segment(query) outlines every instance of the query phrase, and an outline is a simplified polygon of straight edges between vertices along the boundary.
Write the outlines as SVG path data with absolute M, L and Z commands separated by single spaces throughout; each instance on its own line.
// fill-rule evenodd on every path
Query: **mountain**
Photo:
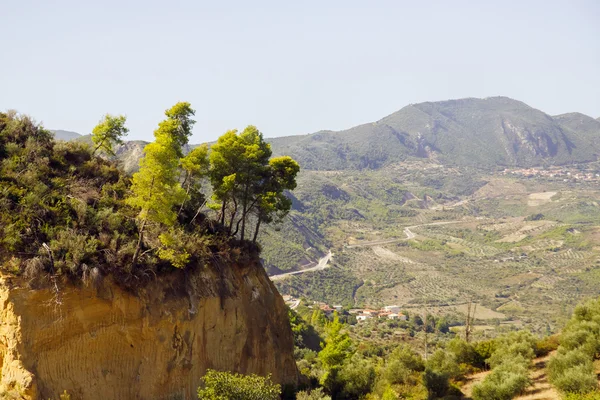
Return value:
M 422 159 L 433 160 L 448 165 L 480 167 L 526 167 L 538 165 L 558 165 L 594 161 L 600 156 L 600 121 L 579 113 L 564 114 L 553 117 L 522 102 L 505 97 L 491 97 L 482 99 L 474 98 L 412 104 L 376 122 L 364 124 L 342 131 L 321 131 L 311 134 L 273 138 L 269 139 L 275 155 L 289 155 L 298 160 L 303 169 L 318 170 L 378 169 L 396 162 L 412 159 Z M 133 141 L 117 148 L 117 157 L 122 160 L 127 172 L 136 170 L 146 142 Z M 86 140 L 87 136 L 82 136 L 74 132 L 56 130 L 55 134 L 57 138 L 65 140 Z
M 75 140 L 81 137 L 82 137 L 82 135 L 76 132 L 69 131 L 63 130 L 51 130 L 51 131 L 54 135 L 56 139 L 67 141 Z
M 438 160 L 446 164 L 489 167 L 496 166 L 528 166 L 546 164 L 564 164 L 596 160 L 600 152 L 600 147 L 597 143 L 600 133 L 596 128 L 592 118 L 578 114 L 586 121 L 578 125 L 576 117 L 560 116 L 554 118 L 521 102 L 505 97 L 493 97 L 482 99 L 472 98 L 415 104 L 410 105 L 376 122 L 361 125 L 340 132 L 323 131 L 308 135 L 278 138 L 271 140 L 276 154 L 288 154 L 296 158 L 305 169 L 323 170 L 376 168 L 409 158 L 425 158 Z
M 552 118 L 556 121 L 564 128 L 569 131 L 569 135 L 580 137 L 581 140 L 591 142 L 592 144 L 596 144 L 600 138 L 600 120 L 594 119 L 584 114 L 575 112 L 555 116 Z

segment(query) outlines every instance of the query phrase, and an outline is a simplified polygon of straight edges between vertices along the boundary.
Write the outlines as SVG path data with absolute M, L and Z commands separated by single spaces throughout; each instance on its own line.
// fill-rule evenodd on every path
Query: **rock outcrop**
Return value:
M 62 286 L 58 292 L 49 288 L 32 290 L 23 278 L 0 275 L 0 398 L 57 399 L 65 389 L 73 400 L 110 399 L 193 399 L 207 368 L 265 375 L 271 374 L 274 381 L 283 385 L 296 383 L 298 378 L 293 352 L 293 339 L 284 302 L 260 265 L 254 263 L 244 266 L 204 267 L 183 276 L 156 279 L 135 295 L 106 280 L 98 286 Z

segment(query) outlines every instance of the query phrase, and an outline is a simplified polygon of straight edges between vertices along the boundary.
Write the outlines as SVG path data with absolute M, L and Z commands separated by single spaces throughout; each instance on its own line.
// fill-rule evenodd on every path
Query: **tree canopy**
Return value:
M 129 129 L 125 127 L 126 117 L 122 115 L 114 116 L 107 114 L 92 131 L 92 141 L 94 145 L 94 148 L 93 152 L 102 151 L 110 155 L 114 155 L 114 145 L 123 143 L 123 138 L 129 131 Z

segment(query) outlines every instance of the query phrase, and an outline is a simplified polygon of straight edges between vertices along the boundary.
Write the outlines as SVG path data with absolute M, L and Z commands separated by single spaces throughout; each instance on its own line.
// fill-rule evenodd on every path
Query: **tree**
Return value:
M 196 208 L 195 214 L 192 222 L 198 214 L 204 201 L 204 197 L 199 189 L 201 189 L 200 180 L 207 175 L 209 171 L 208 147 L 205 143 L 195 148 L 184 157 L 181 160 L 181 165 L 184 175 L 182 185 L 186 192 L 186 198 L 180 207 L 178 214 L 181 214 L 188 200 L 194 200 L 190 206 Z
M 212 146 L 210 154 L 210 177 L 213 190 L 213 208 L 220 208 L 219 221 L 226 226 L 230 235 L 235 236 L 239 233 L 240 239 L 245 240 L 248 223 L 251 216 L 255 216 L 256 222 L 253 239 L 256 240 L 261 223 L 272 221 L 275 216 L 283 217 L 291 207 L 291 201 L 283 194 L 285 190 L 292 190 L 296 185 L 296 176 L 299 170 L 299 164 L 289 157 L 279 157 L 269 160 L 272 154 L 270 146 L 255 126 L 248 126 L 240 134 L 235 130 L 228 131 L 218 139 L 217 143 Z
M 203 378 L 204 387 L 198 388 L 198 398 L 201 400 L 278 400 L 281 392 L 281 387 L 271 381 L 270 376 L 264 377 L 256 375 L 243 375 L 235 373 L 214 371 L 209 369 Z
M 291 200 L 285 196 L 284 191 L 296 189 L 296 177 L 300 169 L 299 164 L 289 156 L 284 156 L 271 159 L 267 170 L 266 178 L 258 192 L 258 203 L 256 209 L 256 220 L 255 231 L 253 237 L 253 242 L 256 242 L 260 227 L 262 222 L 269 223 L 273 221 L 274 216 L 279 220 L 283 219 L 287 214 L 291 208 L 292 204 Z
M 192 109 L 190 102 L 179 102 L 165 112 L 165 114 L 169 120 L 177 122 L 177 128 L 173 131 L 169 133 L 173 138 L 178 157 L 183 157 L 183 149 L 188 143 L 189 138 L 192 134 L 191 130 L 196 121 L 190 118 L 195 115 L 195 110 Z
M 127 200 L 128 205 L 141 210 L 138 216 L 139 233 L 138 240 L 132 263 L 134 266 L 139 256 L 144 238 L 144 233 L 149 221 L 170 227 L 175 224 L 177 215 L 174 210 L 175 206 L 183 203 L 187 197 L 178 180 L 179 155 L 183 153 L 181 146 L 186 144 L 189 136 L 188 130 L 194 123 L 188 119 L 194 113 L 189 107 L 189 103 L 177 103 L 175 106 L 165 112 L 168 118 L 160 123 L 158 129 L 154 131 L 155 141 L 144 148 L 145 155 L 140 161 L 140 170 L 133 175 L 132 194 Z M 166 253 L 174 257 L 171 251 Z
M 100 150 L 105 152 L 110 155 L 114 155 L 113 146 L 116 144 L 122 144 L 123 142 L 122 137 L 126 135 L 129 131 L 129 129 L 125 127 L 126 117 L 122 115 L 118 116 L 113 116 L 109 114 L 106 114 L 96 127 L 92 130 L 92 139 L 94 146 L 93 154 Z
M 326 334 L 325 345 L 322 350 L 318 353 L 318 357 L 325 370 L 325 372 L 320 379 L 322 385 L 327 388 L 334 398 L 339 389 L 338 374 L 344 362 L 350 355 L 351 340 L 346 332 L 342 332 L 343 326 L 336 313 L 333 321 L 326 326 Z

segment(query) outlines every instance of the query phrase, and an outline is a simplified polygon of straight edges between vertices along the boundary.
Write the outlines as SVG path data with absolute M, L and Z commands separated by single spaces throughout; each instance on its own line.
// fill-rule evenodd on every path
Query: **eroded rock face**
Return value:
M 138 295 L 133 295 L 106 280 L 100 287 L 62 287 L 58 296 L 49 288 L 33 290 L 21 279 L 0 275 L 0 397 L 9 395 L 27 399 L 56 399 L 66 389 L 74 399 L 194 399 L 202 377 L 208 368 L 266 375 L 271 374 L 274 381 L 283 384 L 296 384 L 298 376 L 293 354 L 293 339 L 284 302 L 259 264 L 241 267 L 206 267 L 181 279 L 156 280 Z

